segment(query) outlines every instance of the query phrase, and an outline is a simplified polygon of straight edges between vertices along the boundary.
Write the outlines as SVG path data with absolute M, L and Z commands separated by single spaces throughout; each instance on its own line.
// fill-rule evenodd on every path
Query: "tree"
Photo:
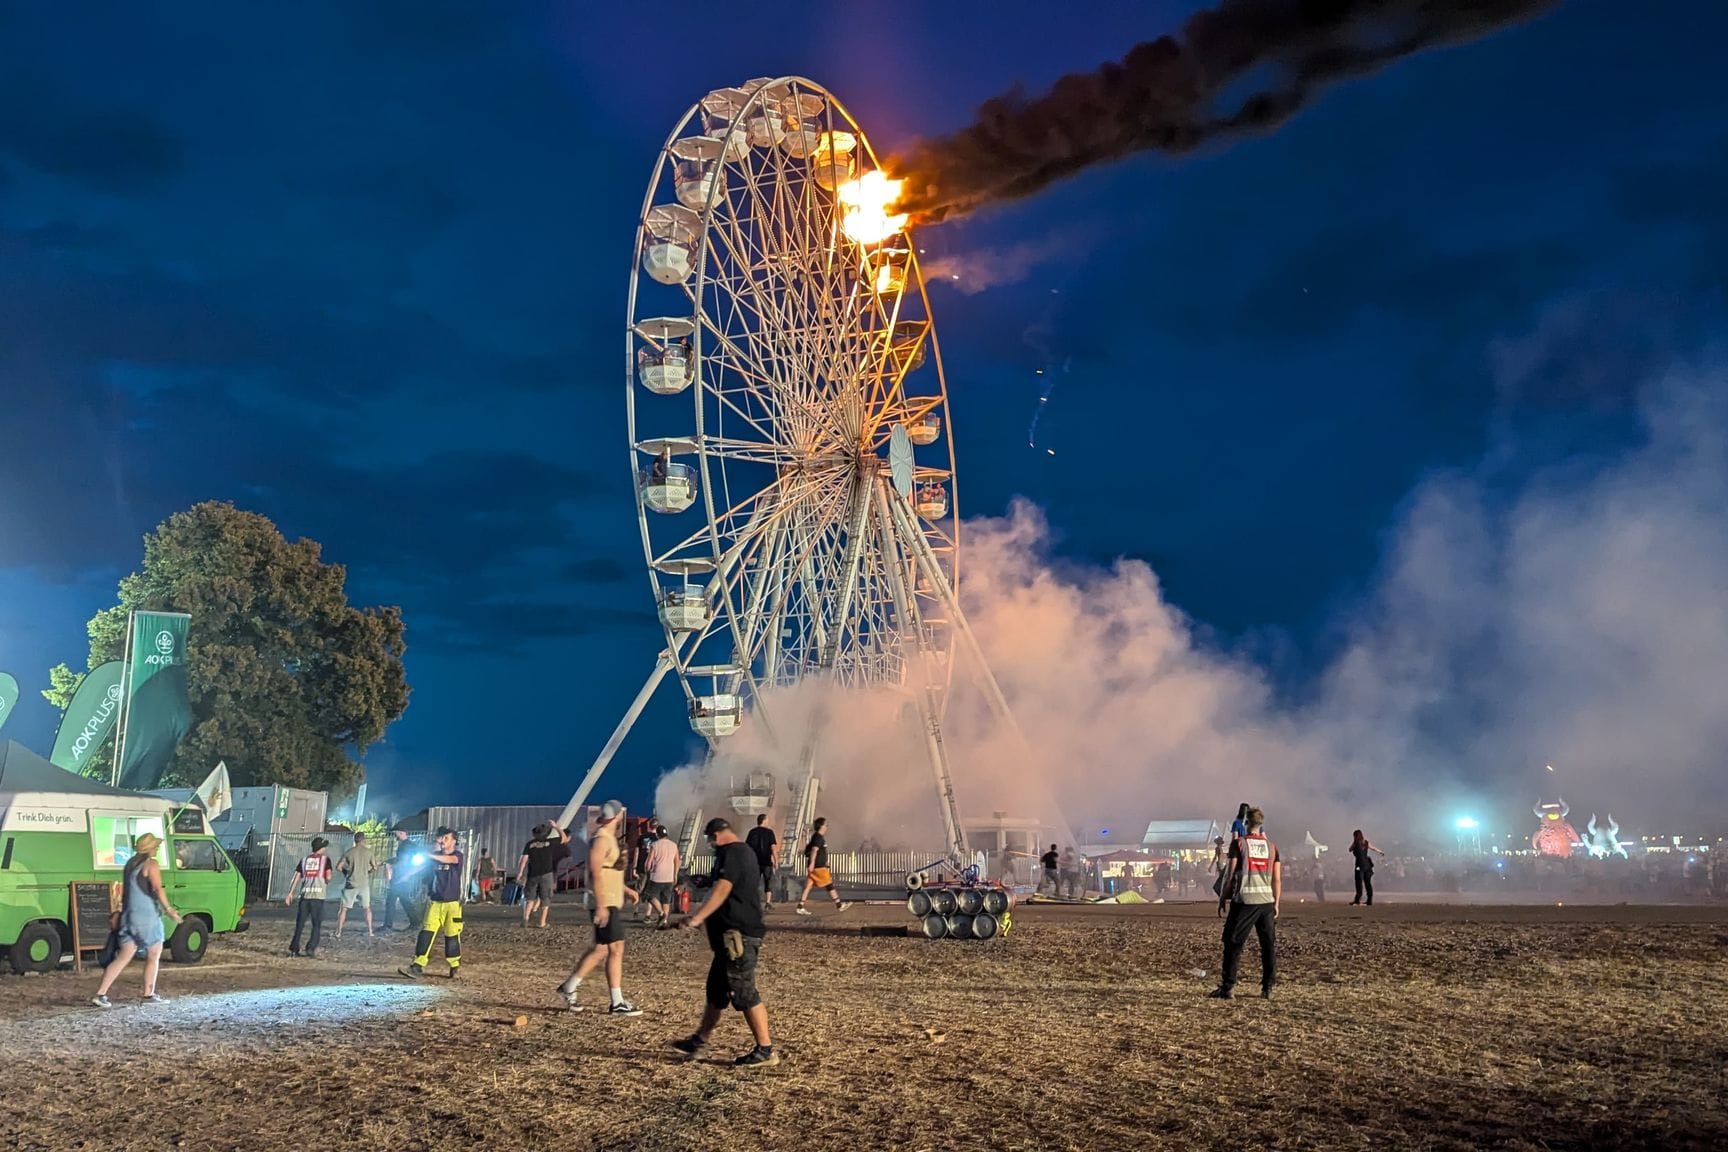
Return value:
M 73 673 L 65 663 L 60 663 L 48 671 L 50 687 L 40 692 L 43 697 L 63 713 L 70 707 L 71 702 L 88 673 Z
M 146 538 L 143 569 L 121 579 L 118 603 L 89 620 L 89 667 L 123 656 L 130 611 L 141 609 L 189 612 L 188 679 L 193 724 L 163 782 L 196 786 L 218 760 L 226 760 L 234 786 L 274 784 L 334 791 L 353 788 L 362 774 L 354 756 L 363 753 L 406 708 L 409 691 L 403 667 L 404 625 L 398 607 L 357 609 L 346 602 L 344 566 L 322 563 L 320 544 L 310 540 L 287 541 L 271 520 L 225 503 L 205 502 L 172 516 Z M 63 681 L 50 673 L 56 692 Z

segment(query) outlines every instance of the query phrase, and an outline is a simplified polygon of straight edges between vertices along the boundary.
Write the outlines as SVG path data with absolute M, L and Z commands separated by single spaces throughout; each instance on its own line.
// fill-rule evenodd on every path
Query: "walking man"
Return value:
M 499 872 L 496 862 L 487 848 L 482 848 L 476 864 L 476 877 L 479 893 L 479 902 L 488 903 L 493 901 L 493 891 L 496 886 Z
M 745 844 L 755 856 L 761 876 L 764 896 L 764 911 L 771 910 L 773 905 L 773 891 L 772 886 L 776 862 L 778 845 L 776 833 L 767 826 L 767 814 L 759 814 L 755 825 L 746 835 Z
M 457 848 L 455 830 L 441 826 L 436 832 L 436 848 L 426 856 L 430 865 L 429 900 L 421 925 L 414 959 L 409 965 L 398 970 L 403 975 L 415 980 L 423 975 L 436 939 L 442 933 L 444 937 L 444 954 L 449 967 L 448 975 L 451 980 L 458 979 L 461 960 L 460 936 L 463 926 L 462 903 L 464 871 L 464 854 Z
M 1219 902 L 1219 914 L 1229 908 L 1223 931 L 1223 958 L 1219 988 L 1208 994 L 1210 998 L 1231 999 L 1245 942 L 1251 930 L 1257 935 L 1262 965 L 1262 997 L 1270 1000 L 1276 974 L 1274 925 L 1278 916 L 1282 885 L 1281 864 L 1276 845 L 1264 836 L 1262 811 L 1252 807 L 1245 816 L 1246 833 L 1231 844 L 1224 890 Z
M 345 876 L 346 885 L 342 894 L 336 933 L 336 938 L 341 939 L 347 914 L 357 902 L 364 908 L 368 938 L 374 935 L 371 901 L 372 874 L 377 868 L 363 833 L 355 832 L 353 839 L 353 845 L 342 857 L 337 869 Z
M 709 821 L 703 831 L 715 850 L 709 895 L 700 908 L 680 924 L 683 929 L 704 928 L 713 957 L 705 984 L 705 1008 L 696 1032 L 672 1043 L 673 1049 L 693 1057 L 706 1046 L 728 1005 L 742 1013 L 755 1041 L 751 1050 L 733 1060 L 736 1067 L 764 1067 L 779 1064 L 779 1056 L 774 1052 L 767 1011 L 756 988 L 755 977 L 761 943 L 764 939 L 763 892 L 756 852 L 739 839 L 727 821 L 719 817 Z
M 414 862 L 414 851 L 408 842 L 408 832 L 399 829 L 394 832 L 396 845 L 392 859 L 385 865 L 386 877 L 386 910 L 384 930 L 391 930 L 395 911 L 399 906 L 403 919 L 403 930 L 413 929 L 417 919 L 414 897 L 421 870 Z
M 1042 878 L 1035 887 L 1035 892 L 1041 892 L 1045 883 L 1049 884 L 1053 896 L 1060 896 L 1061 892 L 1059 877 L 1060 859 L 1056 844 L 1051 844 L 1048 851 L 1039 858 L 1043 870 Z
M 536 827 L 532 838 L 524 846 L 518 864 L 517 879 L 524 889 L 525 901 L 522 922 L 527 927 L 535 911 L 539 910 L 539 928 L 546 928 L 552 897 L 555 891 L 557 864 L 569 853 L 557 824 L 549 822 Z
M 1058 870 L 1061 883 L 1056 894 L 1061 895 L 1065 892 L 1071 898 L 1082 898 L 1084 894 L 1080 871 L 1074 847 L 1070 845 L 1062 854 L 1059 861 Z
M 300 956 L 302 933 L 309 920 L 310 930 L 304 955 L 308 958 L 315 958 L 321 934 L 327 887 L 333 876 L 333 866 L 325 851 L 329 841 L 322 837 L 314 837 L 311 842 L 311 852 L 300 862 L 284 903 L 291 906 L 297 894 L 301 901 L 289 949 L 289 955 Z
M 665 924 L 670 913 L 674 886 L 677 880 L 681 862 L 678 846 L 666 833 L 664 826 L 656 826 L 645 864 L 646 880 L 644 897 L 650 908 L 650 920 L 656 919 Z
M 811 915 L 805 904 L 812 887 L 823 889 L 828 893 L 836 907 L 836 911 L 846 911 L 850 904 L 841 900 L 834 885 L 829 865 L 827 844 L 825 833 L 827 823 L 825 817 L 817 817 L 812 826 L 812 832 L 804 850 L 807 873 L 806 883 L 800 896 L 796 910 L 798 915 Z
M 621 802 L 610 800 L 601 805 L 600 818 L 589 844 L 588 874 L 595 905 L 593 911 L 594 945 L 558 989 L 571 1012 L 584 1010 L 578 1001 L 578 990 L 583 980 L 604 961 L 610 999 L 609 1013 L 618 1016 L 640 1017 L 642 1011 L 624 998 L 621 987 L 625 942 L 622 916 L 625 858 L 617 838 L 624 810 Z

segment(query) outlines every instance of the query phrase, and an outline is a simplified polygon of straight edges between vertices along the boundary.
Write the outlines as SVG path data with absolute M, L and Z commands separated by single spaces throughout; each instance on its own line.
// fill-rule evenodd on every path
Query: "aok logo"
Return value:
M 163 630 L 156 635 L 154 645 L 158 654 L 147 656 L 143 662 L 147 665 L 169 666 L 174 663 L 175 636 L 169 631 Z
M 121 698 L 123 691 L 123 687 L 117 683 L 107 688 L 106 695 L 107 700 L 113 703 L 118 703 Z

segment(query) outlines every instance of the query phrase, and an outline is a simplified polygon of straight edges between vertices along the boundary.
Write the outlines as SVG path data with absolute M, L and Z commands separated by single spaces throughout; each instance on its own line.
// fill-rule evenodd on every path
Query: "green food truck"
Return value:
M 111 884 L 117 902 L 117 886 L 137 835 L 151 831 L 163 839 L 157 855 L 168 901 L 185 917 L 169 938 L 167 948 L 175 962 L 196 963 L 204 953 L 211 934 L 245 930 L 245 885 L 242 877 L 216 840 L 201 809 L 182 807 L 161 797 L 123 790 L 64 770 L 13 742 L 0 743 L 0 950 L 18 974 L 54 970 L 72 946 L 71 884 Z M 84 947 L 99 948 L 104 941 L 82 939 Z

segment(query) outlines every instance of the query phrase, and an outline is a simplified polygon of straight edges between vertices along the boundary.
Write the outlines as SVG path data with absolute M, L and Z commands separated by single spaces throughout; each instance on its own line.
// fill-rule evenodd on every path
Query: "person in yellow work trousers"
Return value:
M 464 871 L 464 855 L 456 846 L 456 832 L 448 827 L 440 827 L 436 833 L 436 849 L 426 855 L 430 867 L 429 900 L 418 937 L 415 957 L 410 964 L 398 970 L 401 975 L 415 980 L 424 975 L 435 941 L 441 932 L 444 937 L 444 955 L 449 966 L 448 975 L 453 980 L 459 976 L 461 957 L 460 937 L 463 925 L 461 896 Z

